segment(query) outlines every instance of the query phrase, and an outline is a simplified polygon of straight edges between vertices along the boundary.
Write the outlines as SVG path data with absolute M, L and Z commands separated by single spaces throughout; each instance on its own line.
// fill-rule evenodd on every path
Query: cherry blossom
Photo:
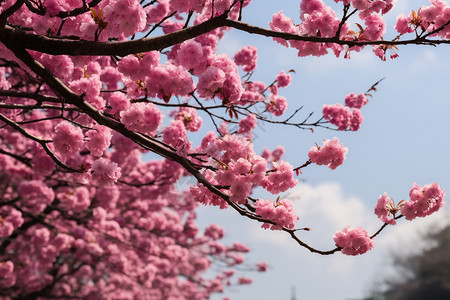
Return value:
M 399 57 L 398 44 L 437 44 L 450 37 L 450 8 L 446 2 L 438 0 L 398 16 L 394 28 L 399 33 L 390 38 L 385 16 L 395 5 L 395 0 L 335 0 L 332 7 L 322 0 L 302 0 L 298 11 L 289 17 L 280 10 L 273 15 L 265 28 L 245 23 L 248 0 L 165 0 L 155 1 L 117 0 L 85 1 L 75 0 L 1 1 L 0 56 L 0 191 L 0 288 L 3 299 L 41 298 L 82 299 L 209 299 L 215 293 L 224 293 L 230 286 L 252 284 L 251 272 L 264 272 L 269 268 L 266 262 L 254 263 L 247 256 L 253 250 L 241 242 L 226 243 L 223 223 L 200 226 L 197 222 L 197 207 L 202 204 L 230 210 L 271 230 L 290 235 L 301 247 L 320 254 L 342 253 L 348 255 L 362 254 L 373 248 L 375 237 L 390 224 L 394 225 L 402 216 L 409 220 L 434 214 L 443 206 L 445 193 L 436 182 L 422 186 L 414 184 L 407 200 L 397 204 L 385 193 L 377 199 L 374 213 L 381 220 L 380 230 L 371 236 L 362 227 L 346 228 L 334 235 L 335 249 L 324 251 L 310 246 L 297 232 L 308 228 L 295 228 L 299 218 L 287 193 L 297 186 L 303 168 L 325 165 L 334 170 L 344 162 L 348 150 L 335 138 L 311 148 L 307 154 L 277 146 L 268 150 L 262 143 L 264 125 L 298 127 L 314 134 L 315 127 L 357 131 L 363 122 L 363 112 L 378 83 L 364 93 L 349 93 L 342 102 L 323 106 L 322 116 L 308 115 L 301 122 L 301 104 L 289 102 L 283 94 L 285 88 L 293 88 L 295 70 L 260 73 L 262 55 L 255 46 L 238 46 L 229 54 L 223 42 L 229 29 L 264 36 L 294 50 L 301 57 L 333 54 L 347 58 L 369 46 L 381 60 Z M 267 192 L 276 195 L 276 201 L 260 198 Z
M 344 147 L 343 144 L 339 144 L 339 140 L 336 137 L 332 140 L 328 140 L 330 139 L 324 141 L 322 146 L 312 147 L 308 153 L 308 156 L 310 160 L 318 165 L 326 165 L 333 170 L 344 163 L 345 158 L 349 148 Z
M 358 226 L 357 228 L 346 227 L 341 231 L 336 233 L 334 236 L 334 240 L 337 246 L 342 248 L 342 254 L 349 255 L 353 256 L 363 254 L 372 249 L 375 243 L 373 239 L 370 238 L 366 230 Z

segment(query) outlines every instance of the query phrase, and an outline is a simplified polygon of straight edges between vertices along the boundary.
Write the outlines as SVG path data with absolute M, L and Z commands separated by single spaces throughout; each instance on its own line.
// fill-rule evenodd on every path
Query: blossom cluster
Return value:
M 237 67 L 233 60 L 226 54 L 214 56 L 209 62 L 209 66 L 207 70 L 199 76 L 197 87 L 197 91 L 201 97 L 210 98 L 217 97 L 222 100 L 223 100 L 226 105 L 230 105 L 238 103 L 243 92 L 243 89 Z
M 383 35 L 386 31 L 386 26 L 381 14 L 385 14 L 391 10 L 395 4 L 395 0 L 381 1 L 359 0 L 335 0 L 335 2 L 343 2 L 344 5 L 350 5 L 359 11 L 358 17 L 364 22 L 365 27 L 359 26 L 359 32 L 357 33 L 350 29 L 350 25 L 346 22 L 341 24 L 341 20 L 336 15 L 334 11 L 321 0 L 309 0 L 300 2 L 300 24 L 295 24 L 293 20 L 280 11 L 273 15 L 272 20 L 269 24 L 272 30 L 277 31 L 300 35 L 322 37 L 334 37 L 337 35 L 344 40 L 358 40 L 365 41 L 369 40 L 374 41 L 382 39 Z M 287 41 L 280 38 L 274 38 L 274 40 L 285 46 L 289 46 L 298 50 L 298 56 L 321 56 L 327 54 L 330 49 L 338 57 L 344 50 L 346 58 L 350 58 L 350 51 L 360 51 L 363 47 L 355 47 L 344 49 L 343 46 L 333 43 L 319 43 L 293 40 Z
M 308 153 L 308 156 L 310 160 L 318 165 L 327 165 L 330 169 L 334 170 L 339 166 L 343 164 L 346 155 L 348 151 L 348 148 L 344 147 L 343 144 L 339 144 L 339 141 L 336 137 L 331 140 L 327 139 L 322 146 L 312 147 Z
M 381 195 L 377 201 L 374 211 L 374 212 L 382 222 L 394 225 L 396 224 L 395 215 L 396 214 L 398 210 L 393 200 L 385 193 Z
M 447 40 L 450 36 L 450 26 L 444 26 L 448 23 L 450 11 L 450 6 L 444 1 L 440 0 L 438 1 L 430 1 L 431 5 L 427 6 L 423 5 L 417 12 L 413 11 L 409 15 L 401 14 L 397 17 L 395 28 L 399 33 L 401 35 L 414 32 L 417 28 L 428 32 L 433 32 L 439 28 L 443 29 L 433 34 L 432 36 L 436 36 Z
M 276 224 L 266 223 L 262 224 L 262 228 L 267 228 L 273 230 L 281 230 L 282 228 L 293 229 L 298 219 L 293 209 L 292 202 L 286 199 L 278 200 L 275 203 L 271 200 L 258 199 L 255 203 L 256 214 L 260 216 L 264 219 L 269 220 Z
M 257 63 L 257 48 L 253 46 L 247 46 L 242 48 L 242 49 L 235 53 L 234 58 L 235 63 L 238 65 L 242 66 L 242 67 L 245 72 L 250 72 L 256 69 Z
M 374 212 L 378 217 L 382 221 L 389 224 L 394 225 L 396 224 L 396 215 L 399 210 L 404 217 L 408 220 L 412 220 L 418 217 L 424 217 L 436 212 L 443 206 L 444 202 L 445 191 L 439 187 L 438 183 L 426 184 L 423 188 L 420 185 L 414 184 L 409 193 L 410 199 L 407 201 L 400 201 L 396 206 L 392 199 L 385 193 L 378 198 Z
M 373 239 L 369 236 L 367 231 L 365 229 L 358 226 L 357 228 L 346 227 L 341 231 L 336 233 L 334 236 L 334 240 L 337 247 L 342 247 L 342 253 L 346 255 L 351 255 L 353 256 L 363 254 L 372 249 L 375 243 Z
M 217 170 L 214 172 L 210 170 L 204 170 L 203 175 L 213 184 L 220 187 L 222 192 L 228 195 L 230 201 L 240 204 L 248 204 L 248 198 L 256 187 L 262 187 L 273 194 L 284 192 L 293 187 L 297 184 L 297 179 L 294 179 L 293 167 L 288 162 L 281 160 L 278 162 L 271 162 L 272 169 L 268 170 L 268 160 L 275 156 L 281 159 L 282 149 L 273 152 L 273 156 L 269 153 L 264 156 L 257 155 L 253 149 L 253 144 L 244 136 L 227 134 L 222 137 L 217 137 L 214 133 L 210 132 L 203 140 L 201 146 L 196 149 L 196 152 L 203 152 L 213 157 Z M 191 186 L 189 190 L 191 197 L 200 203 L 219 206 L 223 208 L 227 207 L 227 203 L 204 187 L 201 183 L 196 186 Z
M 381 221 L 387 224 L 395 225 L 397 219 L 403 216 L 409 221 L 417 217 L 424 217 L 436 212 L 443 206 L 444 202 L 445 191 L 438 186 L 437 182 L 420 187 L 420 185 L 414 184 L 409 193 L 410 199 L 407 201 L 402 200 L 397 204 L 385 193 L 379 197 L 374 208 L 374 212 Z M 348 255 L 355 255 L 362 254 L 373 248 L 374 244 L 373 238 L 370 237 L 365 229 L 359 227 L 353 228 L 347 227 L 335 234 L 334 239 L 336 246 L 342 248 L 342 253 Z M 397 215 L 400 211 L 401 215 Z
M 443 206 L 444 202 L 445 191 L 439 187 L 437 183 L 430 184 L 421 187 L 415 183 L 409 193 L 410 199 L 409 201 L 406 201 L 401 209 L 401 213 L 404 215 L 407 220 L 411 220 L 417 217 L 424 217 L 429 215 L 439 210 Z
M 323 105 L 323 112 L 324 118 L 332 124 L 338 127 L 339 130 L 345 130 L 349 129 L 353 131 L 357 131 L 360 127 L 363 119 L 360 108 L 368 103 L 368 99 L 366 95 L 361 93 L 356 96 L 353 92 L 345 97 L 345 107 L 338 103 L 333 105 Z

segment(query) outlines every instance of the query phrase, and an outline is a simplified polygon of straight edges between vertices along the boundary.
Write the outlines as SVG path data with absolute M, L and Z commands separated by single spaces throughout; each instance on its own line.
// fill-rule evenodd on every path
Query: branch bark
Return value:
M 290 40 L 320 43 L 332 43 L 350 46 L 348 47 L 371 45 L 397 45 L 422 44 L 427 45 L 450 44 L 450 40 L 438 40 L 428 39 L 428 35 L 407 40 L 396 40 L 390 41 L 386 40 L 368 41 L 342 40 L 337 37 L 328 38 L 313 36 L 305 36 L 283 32 L 274 31 L 260 27 L 250 25 L 246 23 L 230 19 L 224 14 L 199 24 L 174 32 L 157 37 L 115 42 L 103 42 L 83 40 L 77 40 L 68 38 L 52 37 L 38 35 L 7 25 L 0 31 L 0 42 L 6 44 L 19 46 L 23 48 L 53 55 L 66 55 L 111 56 L 115 55 L 122 56 L 156 50 L 160 51 L 166 48 L 209 32 L 215 29 L 223 27 L 231 27 L 241 31 L 262 36 Z M 437 33 L 437 29 L 433 33 Z

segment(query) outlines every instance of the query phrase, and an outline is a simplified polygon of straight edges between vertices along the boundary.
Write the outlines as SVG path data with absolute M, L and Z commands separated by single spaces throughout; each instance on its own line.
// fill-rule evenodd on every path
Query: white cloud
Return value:
M 316 186 L 312 186 L 308 184 L 300 184 L 295 190 L 290 193 L 289 198 L 294 201 L 294 205 L 300 217 L 316 224 L 325 224 L 335 229 L 339 229 L 347 225 L 354 226 L 358 225 L 363 226 L 371 225 L 367 218 L 370 213 L 369 209 L 365 205 L 362 200 L 356 197 L 345 195 L 341 187 L 338 183 L 323 183 Z
M 387 250 L 395 250 L 400 248 L 405 252 L 412 250 L 416 251 L 426 246 L 421 237 L 431 231 L 435 231 L 443 228 L 449 224 L 450 211 L 448 207 L 444 206 L 444 208 L 439 212 L 425 218 L 419 218 L 409 221 L 402 219 L 399 220 L 398 224 L 390 228 L 381 234 L 377 242 L 377 245 Z
M 436 49 L 424 49 L 419 55 L 419 57 L 417 57 L 409 63 L 409 68 L 408 66 L 407 72 L 410 74 L 423 74 L 428 70 L 430 70 L 430 68 L 435 68 L 440 66 L 441 62 L 441 60 L 438 55 Z

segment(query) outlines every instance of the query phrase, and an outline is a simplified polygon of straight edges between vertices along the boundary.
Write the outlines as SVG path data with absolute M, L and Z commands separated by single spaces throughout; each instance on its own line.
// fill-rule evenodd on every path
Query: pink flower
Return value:
M 404 206 L 401 208 L 401 212 L 407 220 L 411 220 L 417 217 L 424 217 L 436 212 L 443 206 L 444 202 L 445 191 L 439 187 L 438 183 L 431 183 L 433 184 L 428 184 L 421 188 L 420 185 L 414 184 L 409 194 L 410 196 L 410 200 L 405 202 Z
M 138 80 L 143 80 L 146 75 L 146 74 L 149 70 L 141 66 L 141 61 L 137 55 L 127 55 L 119 61 L 117 70 L 124 75 L 129 77 L 130 78 L 135 81 Z M 153 66 L 151 67 L 156 67 L 157 64 Z
M 270 102 L 268 103 L 266 107 L 269 112 L 276 116 L 281 116 L 285 111 L 287 107 L 287 101 L 285 97 L 277 95 L 271 94 L 269 97 Z
M 254 70 L 256 68 L 257 54 L 257 48 L 253 46 L 247 46 L 242 48 L 237 52 L 235 53 L 234 60 L 237 65 L 243 66 L 243 70 L 246 72 L 250 72 Z
M 96 124 L 93 129 L 89 131 L 86 135 L 88 141 L 86 145 L 91 154 L 97 157 L 103 156 L 104 151 L 110 146 L 111 142 L 111 136 L 112 138 L 111 130 L 107 127 Z
M 150 23 L 156 23 L 160 21 L 164 17 L 168 14 L 169 10 L 169 1 L 167 0 L 162 0 L 158 1 L 156 6 L 149 6 L 144 9 L 146 9 L 147 17 L 147 22 Z
M 156 107 L 153 103 L 143 103 L 141 102 L 132 104 L 129 108 L 124 111 L 120 112 L 121 121 L 125 126 L 129 130 L 137 131 L 154 136 L 158 128 L 162 122 L 164 116 L 163 112 Z
M 53 171 L 55 167 L 55 163 L 51 157 L 47 155 L 44 151 L 40 151 L 34 154 L 31 161 L 32 166 L 37 170 L 40 170 L 40 175 L 45 176 L 52 174 Z
M 110 162 L 103 158 L 96 160 L 92 165 L 92 179 L 100 185 L 112 185 L 120 178 L 121 174 L 121 168 L 116 164 L 118 163 Z
M 247 117 L 243 118 L 239 123 L 239 127 L 238 132 L 240 134 L 247 134 L 251 133 L 256 126 L 257 124 L 257 120 L 255 115 L 250 113 Z
M 14 270 L 14 265 L 12 261 L 7 261 L 5 262 L 0 262 L 0 278 L 2 278 L 2 279 L 11 274 Z
M 269 24 L 272 30 L 290 33 L 296 33 L 297 29 L 292 19 L 284 15 L 282 11 L 279 11 L 272 16 L 272 20 Z M 288 42 L 286 40 L 278 38 L 274 38 L 274 40 L 281 44 L 285 46 L 288 46 Z
M 225 82 L 226 77 L 225 72 L 218 68 L 214 67 L 209 67 L 206 71 L 199 76 L 197 87 L 197 91 L 201 97 L 209 98 L 213 98 L 220 90 L 223 86 Z
M 228 248 L 227 251 L 239 252 L 243 253 L 247 253 L 251 251 L 251 249 L 247 246 L 239 242 L 234 242 L 233 245 Z
M 167 103 L 169 96 L 185 96 L 192 92 L 195 88 L 195 86 L 192 77 L 185 67 L 181 66 L 176 66 L 171 63 L 166 63 L 150 70 L 149 74 L 146 80 L 147 88 L 150 95 L 157 95 L 160 99 L 164 99 Z
M 2 220 L 2 222 L 0 222 L 0 238 L 7 237 L 11 235 L 14 231 L 15 228 L 11 222 L 9 222 Z
M 174 116 L 174 120 L 178 120 L 182 121 L 187 130 L 194 132 L 198 131 L 201 127 L 203 123 L 203 122 L 202 118 L 197 115 L 197 110 L 193 108 L 187 107 L 180 107 L 178 112 L 172 112 L 170 116 Z
M 146 25 L 146 14 L 143 8 L 137 0 L 112 0 L 105 3 L 107 4 L 103 6 L 103 16 L 108 25 L 105 30 L 109 37 L 130 36 L 144 29 Z
M 19 194 L 22 198 L 22 204 L 29 210 L 33 213 L 39 213 L 43 211 L 47 205 L 53 202 L 55 195 L 52 189 L 45 184 L 44 182 L 36 180 L 30 181 L 23 181 L 19 184 L 18 189 Z
M 176 51 L 176 60 L 175 58 L 176 63 L 184 67 L 188 70 L 192 70 L 199 69 L 199 71 L 205 71 L 207 62 L 207 57 L 204 52 L 202 45 L 198 42 L 194 40 L 189 40 L 180 44 L 180 48 Z
M 378 217 L 381 221 L 389 224 L 394 225 L 396 224 L 395 216 L 392 212 L 393 209 L 395 209 L 395 205 L 393 200 L 384 193 L 384 194 L 380 196 L 375 207 L 374 212 Z
M 290 83 L 292 79 L 292 76 L 288 73 L 284 73 L 286 72 L 282 71 L 277 75 L 276 79 L 278 88 L 279 87 L 287 87 Z
M 329 140 L 324 141 L 323 146 L 317 147 L 312 147 L 308 153 L 308 156 L 310 160 L 318 165 L 326 165 L 333 170 L 339 166 L 343 164 L 346 155 L 348 151 L 348 148 L 344 147 L 343 144 L 339 144 L 339 140 L 335 137 L 333 140 Z
M 184 153 L 190 149 L 190 142 L 187 137 L 187 131 L 182 121 L 178 120 L 172 120 L 169 126 L 164 128 L 163 133 L 163 141 L 168 144 L 172 146 L 183 153 Z
M 400 14 L 399 16 L 398 14 L 397 21 L 395 27 L 396 30 L 401 34 L 411 33 L 414 32 L 414 28 L 412 27 L 410 21 L 411 23 L 412 18 L 411 13 L 408 17 L 404 14 Z
M 282 157 L 285 151 L 284 147 L 282 146 L 278 146 L 272 151 L 271 156 L 277 161 L 281 160 Z
M 363 35 L 365 39 L 372 40 L 374 41 L 379 39 L 382 38 L 382 37 L 386 30 L 386 26 L 384 21 L 382 17 L 375 13 L 373 13 L 363 18 L 366 26 L 367 26 L 364 31 Z
M 355 108 L 354 110 L 353 108 L 352 114 L 350 126 L 350 129 L 353 131 L 357 131 L 360 127 L 364 119 L 359 109 Z
M 55 133 L 53 137 L 53 144 L 56 151 L 65 156 L 69 156 L 74 154 L 81 150 L 83 143 L 84 136 L 81 128 L 77 127 L 73 125 L 67 121 L 60 122 L 55 128 Z
M 231 194 L 230 199 L 230 201 L 236 202 L 240 204 L 244 204 L 247 203 L 247 197 L 251 195 L 252 189 L 252 185 L 251 183 L 244 180 L 240 180 L 238 179 L 233 182 L 232 182 L 229 190 Z
M 222 82 L 222 85 L 220 86 L 215 85 L 216 91 L 209 87 L 208 90 L 211 90 L 219 99 L 223 100 L 227 104 L 233 104 L 239 101 L 243 91 L 244 90 L 241 83 L 241 79 L 239 75 L 237 66 L 235 62 L 227 55 L 223 54 L 224 55 L 216 55 L 211 58 L 210 62 L 210 66 L 207 71 L 207 73 L 210 68 L 214 67 L 220 70 L 221 72 L 215 70 L 214 73 L 220 76 L 216 79 L 218 79 L 217 83 Z M 203 73 L 199 78 L 199 84 L 197 87 L 199 90 L 199 85 L 202 86 L 205 84 L 200 85 L 205 74 L 206 82 L 211 81 L 210 74 Z M 215 75 L 211 78 L 215 79 Z M 213 80 L 213 82 L 217 81 L 217 80 Z
M 360 93 L 360 94 L 356 96 L 353 92 L 345 97 L 345 105 L 351 108 L 355 108 L 360 109 L 360 108 L 368 103 L 368 99 L 365 94 Z
M 215 224 L 210 224 L 205 230 L 204 235 L 213 239 L 213 240 L 217 240 L 223 238 L 224 234 L 225 234 L 225 230 L 221 227 Z
M 292 202 L 286 199 L 278 200 L 276 204 L 272 200 L 268 200 L 258 199 L 255 204 L 255 213 L 260 216 L 264 219 L 269 220 L 274 222 L 276 224 L 264 223 L 262 226 L 262 228 L 274 230 L 280 230 L 284 227 L 289 229 L 293 229 L 298 218 L 295 213 L 293 209 Z
M 33 234 L 31 238 L 31 242 L 35 245 L 40 246 L 47 244 L 50 238 L 50 232 L 47 228 L 43 227 L 39 227 L 41 228 L 34 228 L 32 231 Z
M 266 262 L 260 262 L 262 263 L 258 263 L 256 264 L 257 268 L 258 273 L 259 272 L 263 272 L 267 271 L 268 266 Z
M 242 277 L 238 278 L 238 284 L 250 284 L 254 281 L 252 280 L 254 279 L 245 277 Z
M 345 130 L 350 126 L 352 114 L 350 108 L 348 107 L 344 107 L 340 104 L 337 104 L 333 105 L 324 105 L 323 108 L 323 112 L 324 118 L 330 122 L 332 124 L 339 127 L 337 128 L 340 130 Z
M 279 163 L 275 162 L 273 164 L 274 170 L 267 175 L 263 182 L 263 186 L 265 189 L 273 194 L 277 194 L 281 192 L 284 192 L 290 188 L 292 188 L 298 183 L 298 179 L 294 179 L 294 174 L 292 165 L 287 162 L 283 160 Z
M 371 3 L 370 2 L 369 0 L 351 0 L 351 3 L 353 7 L 359 10 L 364 10 L 369 8 Z
M 57 250 L 61 250 L 70 248 L 74 240 L 74 237 L 64 233 L 58 233 L 53 239 L 51 242 L 51 243 Z
M 111 107 L 111 113 L 115 115 L 116 117 L 120 117 L 120 112 L 125 110 L 131 105 L 130 101 L 126 96 L 126 95 L 120 92 L 113 92 L 109 98 L 108 97 L 109 104 Z
M 334 235 L 334 240 L 337 247 L 341 247 L 343 254 L 355 256 L 356 255 L 365 253 L 373 248 L 375 243 L 369 236 L 366 230 L 358 226 L 355 228 L 345 227 L 342 231 L 338 232 Z

